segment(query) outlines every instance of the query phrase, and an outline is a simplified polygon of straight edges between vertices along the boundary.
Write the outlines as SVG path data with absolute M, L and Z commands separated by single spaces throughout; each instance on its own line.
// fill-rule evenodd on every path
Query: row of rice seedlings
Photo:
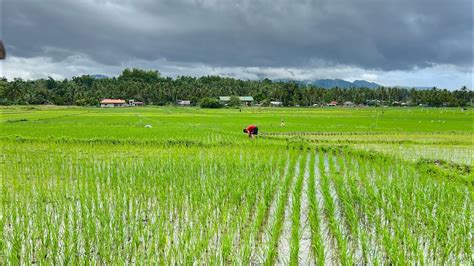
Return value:
M 370 218 L 379 232 L 376 236 L 382 236 L 382 244 L 389 260 L 400 263 L 404 261 L 419 262 L 436 262 L 451 261 L 458 256 L 449 253 L 461 246 L 456 243 L 464 243 L 471 237 L 463 237 L 457 234 L 455 224 L 465 224 L 456 222 L 465 220 L 458 213 L 464 213 L 465 206 L 471 206 L 469 199 L 458 184 L 445 183 L 441 187 L 438 182 L 417 175 L 416 170 L 406 162 L 399 165 L 387 164 L 382 160 L 376 158 L 372 163 L 368 162 L 364 159 L 356 159 L 362 178 L 362 188 L 366 196 L 376 208 L 370 207 L 373 205 L 366 206 L 365 211 L 370 213 L 374 211 L 382 216 L 382 220 Z M 453 238 L 449 236 L 454 236 L 462 241 L 445 243 Z M 454 202 L 465 202 L 460 209 Z M 351 185 L 351 189 L 356 196 L 359 192 Z M 432 212 L 438 210 L 437 214 Z M 354 200 L 356 202 L 365 202 Z M 440 245 L 443 249 L 438 248 Z M 460 259 L 456 261 L 464 261 Z
M 402 171 L 391 171 L 402 176 L 394 177 L 384 182 L 379 181 L 378 185 L 382 195 L 386 200 L 387 204 L 387 209 L 392 210 L 394 216 L 390 217 L 395 225 L 401 224 L 401 230 L 394 230 L 397 236 L 402 235 L 401 244 L 402 248 L 408 243 L 407 250 L 405 255 L 407 258 L 416 257 L 421 260 L 426 260 L 430 263 L 444 263 L 455 260 L 451 250 L 458 244 L 450 241 L 451 237 L 458 235 L 455 228 L 463 222 L 460 214 L 463 210 L 462 204 L 452 204 L 455 202 L 463 202 L 464 196 L 460 186 L 447 182 L 440 183 L 438 181 L 419 176 L 415 180 L 409 177 L 418 175 L 411 167 L 407 167 Z M 416 230 L 410 233 L 404 233 L 403 227 L 412 227 L 416 224 Z M 414 210 L 414 214 L 410 215 L 410 212 L 404 211 L 400 208 L 400 202 L 407 208 Z M 415 239 L 423 239 L 420 244 Z M 424 246 L 425 252 L 419 250 Z M 407 185 L 407 180 L 411 181 Z M 397 193 L 396 197 L 393 193 Z
M 366 252 L 368 252 L 362 248 L 367 247 L 366 239 L 361 239 L 361 235 L 359 232 L 361 224 L 360 224 L 354 207 L 354 203 L 351 197 L 351 193 L 347 187 L 348 179 L 353 179 L 349 175 L 349 170 L 352 166 L 347 164 L 351 158 L 345 155 L 344 150 L 339 151 L 334 151 L 329 153 L 332 158 L 329 158 L 329 165 L 330 173 L 332 173 L 331 177 L 335 196 L 334 196 L 338 210 L 339 219 L 341 223 L 341 230 L 347 241 L 347 251 L 350 261 L 355 261 L 362 262 Z
M 382 176 L 375 173 L 374 165 L 365 163 L 367 164 L 358 166 L 362 169 L 361 178 L 361 182 L 364 188 L 365 206 L 365 210 L 370 218 L 369 223 L 374 225 L 377 244 L 383 249 L 383 257 L 380 257 L 380 254 L 377 254 L 376 260 L 382 260 L 383 263 L 405 263 L 405 255 L 401 252 L 398 240 L 392 240 L 393 237 L 389 221 L 387 221 L 387 217 L 386 208 L 384 208 L 385 200 L 381 195 L 379 190 L 380 188 L 374 183 Z
M 278 167 L 279 171 L 276 172 L 274 176 L 265 180 L 260 190 L 259 196 L 259 200 L 253 205 L 249 215 L 248 223 L 242 226 L 240 230 L 240 236 L 236 244 L 235 244 L 232 256 L 236 263 L 245 264 L 251 263 L 252 253 L 260 242 L 263 234 L 263 227 L 267 220 L 270 213 L 270 205 L 274 202 L 277 190 L 279 186 L 283 181 L 289 169 L 290 160 L 288 154 L 284 156 L 280 156 L 278 160 Z
M 297 173 L 300 162 L 301 157 L 299 155 L 297 159 L 292 161 L 291 165 L 290 170 L 287 174 L 285 181 L 281 189 L 275 211 L 274 218 L 271 225 L 269 234 L 270 238 L 267 244 L 267 247 L 265 260 L 265 264 L 274 264 L 275 261 L 278 255 L 278 251 L 280 240 L 280 238 L 285 220 L 285 212 L 289 198 L 290 191 L 292 187 L 294 177 Z
M 360 182 L 358 172 L 358 165 L 354 163 L 353 158 L 346 156 L 347 167 L 345 167 L 346 171 L 345 183 L 340 190 L 340 197 L 345 213 L 346 217 L 348 217 L 349 225 L 349 229 L 353 236 L 352 241 L 354 242 L 358 240 L 362 255 L 357 259 L 366 264 L 370 263 L 370 248 L 371 244 L 370 239 L 370 233 L 371 229 L 368 225 L 366 213 L 364 211 L 362 202 L 364 199 L 360 191 L 358 183 Z
M 391 181 L 398 182 L 404 177 L 395 176 L 393 172 L 388 169 L 381 171 L 381 166 L 386 166 L 385 164 L 376 162 L 375 166 L 369 166 L 372 170 L 368 173 L 371 178 L 371 184 L 366 184 L 366 186 L 374 185 L 377 187 L 373 190 L 369 189 L 370 193 L 375 193 L 378 199 L 374 198 L 378 213 L 381 213 L 383 218 L 381 222 L 377 221 L 376 224 L 383 226 L 382 231 L 384 237 L 382 241 L 387 253 L 391 254 L 391 257 L 397 259 L 399 263 L 407 259 L 410 261 L 418 261 L 418 260 L 409 256 L 412 253 L 416 253 L 416 246 L 409 246 L 407 241 L 414 238 L 407 234 L 399 234 L 404 228 L 401 222 L 402 220 L 396 212 L 394 203 L 388 200 L 394 196 L 400 196 L 392 190 L 394 189 L 387 186 Z M 385 195 L 383 191 L 387 188 L 390 193 L 389 195 Z
M 340 155 L 334 157 L 336 168 L 339 168 L 338 174 L 333 177 L 335 192 L 339 201 L 340 211 L 343 224 L 348 240 L 350 257 L 354 260 L 360 262 L 368 263 L 367 256 L 367 239 L 360 232 L 361 225 L 359 222 L 359 218 L 355 209 L 353 196 L 348 187 L 348 183 L 354 181 L 354 177 L 350 176 L 351 161 L 351 157 L 345 155 L 342 152 Z
M 274 175 L 268 176 L 260 186 L 256 186 L 251 192 L 243 197 L 246 203 L 246 206 L 242 206 L 239 210 L 235 210 L 235 212 L 243 212 L 238 217 L 242 219 L 236 219 L 235 215 L 231 211 L 232 221 L 232 226 L 224 226 L 224 228 L 230 228 L 234 230 L 222 233 L 223 239 L 220 248 L 221 257 L 218 262 L 235 263 L 250 262 L 251 248 L 251 233 L 253 228 L 253 232 L 257 232 L 261 225 L 264 212 L 268 209 L 268 204 L 269 196 L 264 196 L 264 192 L 269 191 L 274 191 L 275 187 L 279 184 L 281 174 L 283 174 L 285 162 L 280 156 L 277 160 L 278 166 L 277 170 Z M 254 217 L 258 220 L 256 224 L 254 222 Z M 262 206 L 257 210 L 257 205 Z M 245 253 L 240 253 L 239 251 L 243 251 Z
M 347 254 L 348 246 L 346 238 L 343 233 L 341 229 L 340 222 L 337 217 L 336 209 L 336 205 L 335 201 L 331 192 L 331 181 L 329 175 L 329 171 L 333 168 L 332 164 L 332 160 L 329 159 L 327 154 L 320 153 L 320 161 L 321 187 L 321 191 L 323 196 L 324 202 L 324 213 L 329 225 L 329 231 L 336 241 L 336 247 L 337 257 L 331 258 L 333 261 L 338 260 L 342 264 L 351 264 L 352 258 Z
M 303 186 L 305 172 L 307 156 L 303 155 L 303 157 L 299 165 L 299 171 L 293 193 L 292 197 L 291 228 L 290 253 L 289 262 L 292 265 L 298 265 L 299 260 L 300 246 L 300 241 L 301 231 L 300 227 L 301 205 L 302 190 Z
M 404 201 L 409 201 L 409 199 L 406 195 L 403 187 L 410 178 L 410 173 L 403 171 L 401 165 L 392 165 L 388 167 L 385 165 L 379 164 L 375 169 L 382 178 L 378 178 L 375 182 L 379 188 L 380 197 L 384 199 L 384 203 L 382 206 L 386 217 L 386 222 L 392 233 L 392 240 L 397 246 L 405 259 L 412 262 L 424 263 L 425 260 L 423 252 L 414 234 L 409 229 L 410 224 L 414 217 L 408 217 L 404 215 L 402 207 Z M 417 182 L 418 181 L 414 180 L 410 183 L 416 186 Z
M 381 223 L 383 236 L 383 243 L 385 250 L 389 257 L 390 262 L 398 264 L 400 263 L 404 264 L 410 259 L 409 254 L 412 250 L 407 250 L 406 242 L 402 235 L 399 234 L 399 226 L 397 220 L 401 218 L 394 212 L 394 206 L 391 206 L 389 198 L 391 196 L 384 193 L 386 187 L 389 183 L 394 178 L 393 173 L 389 171 L 385 165 L 380 163 L 372 164 L 372 185 L 376 186 L 375 193 L 376 198 L 373 200 L 377 201 L 378 210 L 383 214 Z M 393 191 L 389 192 L 393 194 Z
M 262 215 L 257 215 L 257 217 L 262 217 L 261 219 L 257 219 L 255 224 L 260 224 L 257 232 L 254 232 L 253 243 L 251 255 L 251 263 L 261 263 L 265 261 L 267 253 L 269 243 L 272 238 L 272 226 L 276 219 L 276 212 L 278 205 L 280 199 L 284 188 L 288 178 L 290 178 L 290 173 L 294 171 L 294 167 L 296 163 L 296 156 L 294 156 L 294 152 L 290 151 L 291 152 L 287 153 L 288 157 L 286 161 L 283 173 L 280 177 L 274 195 L 270 196 L 271 200 L 268 201 L 268 205 L 264 211 Z
M 293 179 L 292 173 L 280 179 L 285 160 L 272 160 L 272 149 L 250 154 L 234 149 L 230 151 L 215 149 L 162 149 L 148 154 L 97 152 L 97 148 L 82 148 L 70 146 L 65 151 L 46 145 L 5 146 L 6 161 L 0 172 L 0 187 L 2 207 L 0 211 L 2 235 L 0 249 L 9 263 L 82 263 L 89 261 L 104 263 L 123 262 L 136 263 L 159 262 L 167 264 L 197 262 L 230 262 L 233 255 L 228 249 L 242 250 L 241 262 L 249 261 L 266 223 L 271 225 L 270 242 L 266 243 L 268 255 L 273 242 L 278 249 Z M 323 196 L 324 212 L 331 234 L 336 239 L 338 260 L 348 262 L 361 260 L 356 252 L 360 245 L 365 263 L 466 263 L 472 259 L 472 193 L 469 188 L 447 181 L 432 180 L 420 174 L 408 163 L 388 164 L 381 158 L 369 160 L 348 154 L 325 157 L 321 152 L 318 159 L 321 176 L 320 185 Z M 319 211 L 318 193 L 313 178 L 308 178 L 309 215 L 312 237 L 312 249 L 317 263 L 324 263 L 326 254 Z M 292 223 L 290 258 L 295 261 L 296 231 L 301 232 L 297 221 Z M 291 202 L 294 211 L 302 197 L 298 187 L 302 177 L 298 174 Z M 276 202 L 274 220 L 267 222 L 271 202 Z M 292 220 L 300 219 L 301 210 L 292 212 Z M 292 168 L 298 154 L 292 152 Z M 238 230 L 247 224 L 252 224 L 249 230 Z M 310 176 L 314 176 L 315 167 L 310 167 Z M 330 191 L 332 182 L 335 194 Z M 275 259 L 266 261 L 274 264 Z M 253 160 L 257 155 L 261 160 Z M 132 159 L 124 160 L 129 155 Z
M 242 200 L 256 194 L 253 188 L 257 187 L 274 171 L 265 165 L 268 161 L 255 162 L 254 155 L 244 155 L 244 162 L 233 164 L 240 159 L 235 157 L 235 151 L 230 152 L 221 159 L 205 152 L 197 164 L 193 156 L 180 156 L 181 150 L 168 155 L 130 160 L 114 159 L 106 156 L 107 162 L 93 158 L 77 160 L 73 157 L 53 156 L 46 153 L 43 158 L 28 156 L 17 150 L 17 158 L 30 167 L 18 168 L 12 163 L 7 165 L 5 172 L 12 173 L 2 190 L 4 196 L 2 217 L 6 217 L 4 228 L 12 233 L 6 238 L 6 253 L 11 259 L 20 258 L 25 262 L 51 262 L 59 258 L 65 261 L 84 261 L 89 260 L 106 262 L 121 261 L 137 262 L 144 261 L 178 262 L 196 261 L 209 255 L 208 247 L 213 250 L 209 235 L 213 236 L 223 222 L 242 208 Z M 27 182 L 31 168 L 38 174 L 31 183 Z M 34 241 L 31 237 L 31 231 L 39 233 Z M 222 178 L 216 178 L 214 173 L 221 174 Z M 30 230 L 24 230 L 23 226 L 30 226 Z
M 225 223 L 221 221 L 222 222 L 218 223 L 218 227 L 221 228 L 225 228 L 225 224 L 224 226 Z M 219 242 L 219 238 L 218 239 L 216 243 L 217 246 Z M 218 238 L 219 236 L 219 230 L 217 233 Z M 212 250 L 213 248 L 211 247 L 210 249 Z M 232 213 L 230 212 L 225 212 L 228 213 Z M 257 173 L 259 172 L 258 170 Z M 245 170 L 244 172 L 246 172 Z M 232 238 L 234 238 L 233 236 Z M 212 254 L 214 254 L 213 252 Z M 222 234 L 221 235 L 222 237 Z M 212 246 L 212 243 L 211 244 Z
M 309 172 L 310 170 L 308 181 L 308 189 L 309 211 L 309 223 L 311 231 L 311 245 L 312 253 L 316 263 L 319 265 L 324 265 L 325 258 L 324 249 L 324 243 L 323 236 L 321 230 L 321 222 L 319 210 L 319 204 L 318 200 L 316 196 L 316 188 L 315 181 L 316 177 L 315 172 L 315 168 L 317 165 L 315 159 L 315 154 L 311 154 L 309 165 L 310 165 Z
M 474 161 L 472 144 L 468 142 L 449 144 L 451 143 L 436 143 L 433 145 L 418 145 L 402 144 L 404 145 L 396 144 L 379 144 L 357 145 L 355 147 L 370 151 L 372 150 L 385 153 L 405 160 L 416 161 L 424 158 L 436 160 L 438 159 L 460 164 L 473 165 Z
M 328 175 L 330 178 L 330 187 L 332 196 L 334 200 L 336 217 L 339 222 L 339 227 L 345 241 L 347 250 L 346 252 L 350 262 L 356 260 L 356 253 L 359 253 L 358 243 L 358 239 L 355 238 L 353 229 L 357 226 L 350 218 L 349 212 L 352 207 L 344 204 L 343 199 L 346 195 L 344 187 L 346 176 L 345 157 L 343 151 L 332 150 L 328 152 Z
M 237 202 L 237 205 L 233 205 L 224 204 L 219 210 L 221 214 L 217 221 L 216 226 L 207 231 L 206 237 L 199 240 L 203 243 L 197 246 L 201 248 L 196 251 L 191 251 L 190 254 L 201 254 L 200 258 L 204 260 L 208 259 L 215 260 L 222 260 L 222 249 L 225 253 L 228 248 L 229 242 L 234 235 L 233 233 L 237 225 L 243 218 L 240 216 L 235 216 L 236 213 L 245 213 L 241 210 L 245 209 L 245 203 L 242 198 L 236 198 Z M 220 201 L 225 203 L 230 199 L 224 194 L 231 195 L 236 192 L 235 190 L 235 191 L 223 193 L 223 197 Z M 251 202 L 253 193 L 247 197 Z M 238 181 L 231 178 L 229 181 Z M 206 217 L 202 217 L 203 221 L 207 219 Z M 239 193 L 234 195 L 240 195 Z M 202 240 L 206 239 L 206 241 L 202 241 Z M 229 214 L 232 213 L 232 216 Z
M 284 188 L 288 178 L 290 178 L 290 173 L 294 171 L 294 167 L 296 162 L 296 156 L 293 156 L 293 152 L 287 153 L 288 157 L 286 161 L 284 169 L 283 174 L 279 177 L 277 187 L 274 194 L 270 198 L 268 205 L 262 213 L 264 215 L 256 215 L 261 218 L 256 220 L 260 226 L 257 232 L 254 232 L 251 254 L 251 263 L 261 263 L 265 261 L 269 243 L 272 237 L 272 226 L 276 219 L 276 212 L 278 205 L 280 199 Z
M 289 188 L 288 193 L 288 198 L 286 204 L 280 236 L 278 244 L 277 254 L 275 262 L 278 263 L 282 263 L 286 264 L 289 263 L 291 244 L 292 217 L 293 195 L 298 178 L 300 173 L 301 167 L 301 155 L 298 150 L 298 160 L 295 166 L 294 172 L 294 176 Z
M 310 202 L 308 196 L 308 190 L 310 175 L 310 168 L 314 168 L 314 160 L 312 165 L 310 165 L 311 157 L 315 158 L 314 157 L 314 150 L 309 149 L 306 155 L 306 162 L 304 170 L 303 183 L 301 195 L 300 218 L 300 229 L 301 227 L 299 253 L 298 257 L 299 259 L 298 264 L 303 264 L 305 265 L 314 264 L 314 258 L 312 254 L 312 241 L 310 221 Z
M 348 170 L 353 169 L 356 165 L 347 164 L 348 161 L 351 162 L 351 158 L 340 154 L 335 160 L 329 160 L 329 168 L 335 168 L 340 170 L 339 175 L 333 177 L 335 187 L 335 191 L 338 196 L 340 204 L 341 214 L 340 218 L 344 232 L 348 240 L 347 245 L 348 259 L 355 260 L 361 263 L 375 262 L 382 258 L 377 250 L 377 239 L 370 241 L 369 236 L 376 236 L 382 230 L 381 221 L 374 217 L 374 212 L 378 210 L 375 204 L 367 205 L 367 195 L 362 194 L 355 182 L 356 175 L 349 176 Z M 367 180 L 365 175 L 361 180 L 364 185 Z M 375 231 L 373 234 L 368 233 L 372 231 L 374 223 Z M 331 166 L 331 161 L 338 164 Z M 374 191 L 369 190 L 370 194 Z
M 64 206 L 61 205 L 57 205 L 59 206 L 45 206 L 48 208 L 52 210 L 56 210 L 55 211 L 59 209 L 59 208 Z M 94 207 L 100 204 L 97 204 L 97 201 L 96 201 L 92 202 L 92 205 L 93 203 L 92 208 L 96 208 Z M 54 192 L 55 187 L 50 187 Z M 92 230 L 95 230 L 96 228 L 97 227 L 93 227 Z M 82 212 L 87 214 L 89 212 Z M 89 218 L 88 216 L 87 218 Z
M 404 205 L 414 211 L 411 212 L 404 212 L 408 214 L 406 219 L 415 220 L 411 223 L 418 229 L 414 232 L 418 237 L 419 241 L 419 245 L 425 247 L 425 257 L 430 261 L 438 263 L 444 263 L 447 261 L 458 261 L 457 251 L 464 252 L 458 243 L 465 243 L 465 240 L 469 238 L 466 234 L 460 234 L 460 228 L 465 228 L 466 224 L 461 214 L 472 205 L 472 200 L 464 200 L 469 198 L 470 192 L 463 190 L 462 186 L 454 185 L 449 182 L 441 182 L 427 179 L 419 176 L 416 181 L 411 184 L 407 184 L 409 195 L 402 194 L 404 201 Z M 471 252 L 472 248 L 467 248 L 467 253 Z M 458 241 L 453 241 L 456 237 Z M 467 225 L 473 225 L 468 222 Z
M 228 263 L 235 263 L 241 260 L 240 254 L 239 253 L 242 246 L 249 245 L 249 242 L 243 242 L 242 240 L 245 229 L 249 228 L 254 218 L 255 212 L 256 211 L 255 206 L 262 200 L 261 193 L 257 192 L 256 197 L 252 197 L 249 201 L 250 205 L 246 208 L 245 207 L 240 209 L 241 214 L 237 216 L 241 218 L 240 220 L 234 221 L 231 227 L 234 233 L 228 234 L 223 235 L 224 239 L 221 243 L 219 249 L 219 253 L 222 258 L 221 261 Z

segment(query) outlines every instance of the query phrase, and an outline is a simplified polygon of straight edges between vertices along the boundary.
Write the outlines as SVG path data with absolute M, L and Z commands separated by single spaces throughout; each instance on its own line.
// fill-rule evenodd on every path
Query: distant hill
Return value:
M 396 86 L 394 87 L 406 89 L 411 89 L 415 88 L 417 90 L 430 90 L 434 87 L 421 87 L 411 86 L 413 87 L 407 86 Z
M 308 81 L 307 84 L 314 85 L 319 86 L 317 87 L 330 88 L 336 87 L 343 88 L 348 88 L 356 86 L 351 82 L 340 79 L 318 79 L 320 80 Z
M 368 88 L 375 89 L 382 86 L 382 85 L 373 82 L 369 82 L 364 80 L 356 80 L 352 83 L 358 87 L 364 87 Z
M 281 82 L 295 82 L 302 85 L 312 85 L 324 88 L 332 88 L 336 87 L 343 88 L 369 88 L 374 89 L 379 87 L 383 85 L 381 85 L 376 83 L 370 82 L 363 80 L 357 80 L 353 82 L 345 81 L 347 80 L 337 79 L 325 79 L 309 80 L 297 81 L 299 80 L 279 79 L 281 80 L 276 80 L 274 81 Z
M 108 76 L 100 74 L 96 74 L 92 75 L 89 75 L 92 77 L 96 79 L 105 79 L 109 78 Z

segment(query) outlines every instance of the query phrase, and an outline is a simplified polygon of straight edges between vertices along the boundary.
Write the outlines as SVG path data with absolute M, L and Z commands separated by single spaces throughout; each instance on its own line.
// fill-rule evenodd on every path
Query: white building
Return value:
M 132 100 L 134 99 L 130 99 L 128 102 L 128 106 L 143 106 L 144 104 L 144 102 L 138 101 Z
M 182 106 L 189 106 L 191 105 L 191 101 L 189 100 L 178 100 L 177 103 L 177 105 Z
M 344 107 L 353 107 L 356 105 L 354 103 L 350 101 L 346 101 L 345 103 L 344 101 Z
M 271 101 L 270 104 L 271 107 L 278 107 L 283 106 L 283 102 L 277 101 Z
M 238 97 L 242 104 L 246 106 L 250 106 L 252 105 L 254 100 L 252 96 L 238 96 Z M 231 96 L 219 96 L 219 101 L 223 104 L 225 105 L 230 102 Z

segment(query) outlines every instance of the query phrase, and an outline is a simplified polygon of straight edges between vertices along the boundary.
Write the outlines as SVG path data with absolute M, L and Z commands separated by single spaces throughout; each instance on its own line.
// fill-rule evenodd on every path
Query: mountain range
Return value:
M 100 74 L 94 74 L 89 76 L 93 77 L 91 78 L 100 79 L 104 79 L 109 78 L 108 76 Z
M 305 80 L 279 79 L 275 79 L 274 82 L 295 82 L 301 85 L 311 85 L 323 88 L 333 88 L 337 87 L 342 88 L 363 88 L 376 89 L 384 85 L 382 85 L 364 80 L 356 80 L 352 82 L 340 79 L 327 79 Z M 414 88 L 420 90 L 428 90 L 433 87 L 420 87 L 398 86 L 393 86 L 395 87 L 409 89 Z M 105 79 L 111 77 L 101 74 L 94 74 L 90 76 L 96 79 Z
M 273 81 L 280 82 L 295 82 L 302 85 L 313 85 L 318 87 L 327 88 L 332 88 L 336 87 L 343 88 L 366 88 L 375 89 L 381 86 L 383 85 L 381 85 L 376 83 L 363 80 L 356 80 L 353 82 L 348 81 L 340 79 L 326 79 L 308 80 L 304 80 L 300 81 L 287 79 L 278 79 L 280 80 L 275 80 Z

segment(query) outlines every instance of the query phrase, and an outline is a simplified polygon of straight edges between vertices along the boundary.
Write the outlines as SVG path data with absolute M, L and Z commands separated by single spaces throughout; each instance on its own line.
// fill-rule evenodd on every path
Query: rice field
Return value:
M 473 191 L 472 158 L 461 160 L 452 153 L 460 146 L 472 155 L 472 116 L 452 110 L 429 109 L 437 116 L 445 116 L 444 129 L 415 127 L 424 109 L 389 109 L 378 122 L 387 125 L 380 129 L 360 128 L 366 124 L 354 118 L 369 119 L 378 110 L 333 109 L 274 109 L 212 110 L 168 108 L 146 108 L 111 110 L 88 108 L 30 108 L 8 107 L 1 110 L 0 203 L 0 265 L 32 264 L 265 264 L 302 265 L 345 264 L 454 264 L 469 265 L 473 263 Z M 407 159 L 395 149 L 375 149 L 387 145 L 418 149 L 439 148 L 439 153 L 429 156 L 430 150 Z M 263 135 L 251 141 L 240 131 L 247 123 L 257 123 Z M 390 125 L 388 119 L 406 116 L 408 122 Z M 330 129 L 322 130 L 322 124 L 330 124 L 339 122 Z M 278 127 L 280 119 L 285 119 L 286 128 Z M 352 113 L 352 120 L 345 120 L 348 112 Z

